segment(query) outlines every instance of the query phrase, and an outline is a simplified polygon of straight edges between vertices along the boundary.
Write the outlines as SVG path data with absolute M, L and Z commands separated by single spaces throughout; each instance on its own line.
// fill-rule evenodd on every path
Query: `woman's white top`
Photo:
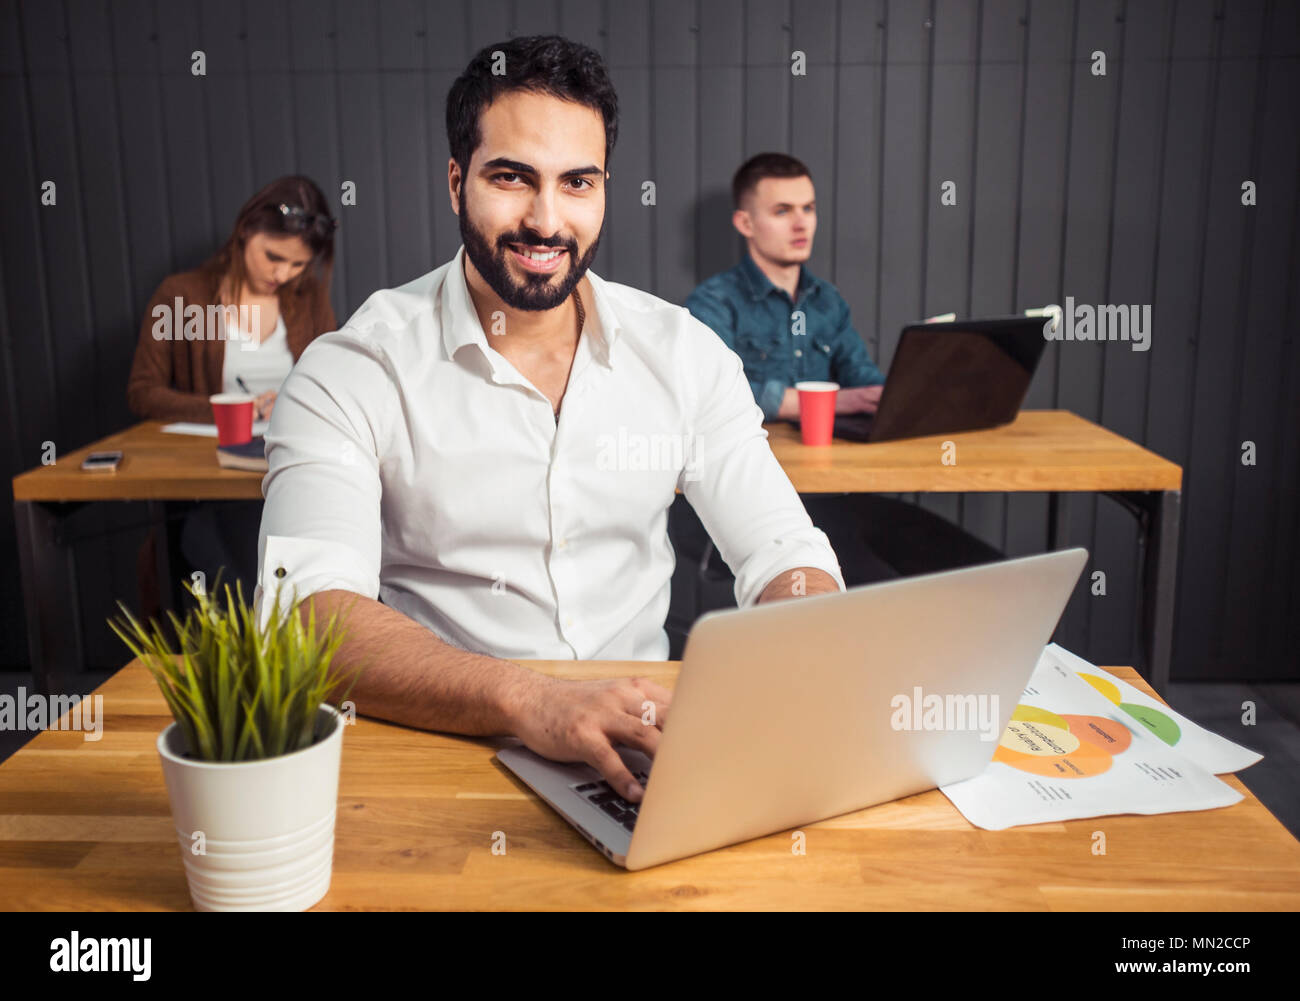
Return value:
M 281 315 L 273 331 L 260 342 L 254 341 L 251 336 L 236 325 L 228 322 L 226 326 L 227 337 L 222 380 L 223 392 L 239 393 L 244 391 L 236 380 L 241 376 L 250 393 L 256 396 L 268 391 L 278 391 L 293 366 L 293 358 L 287 342 L 287 330 Z

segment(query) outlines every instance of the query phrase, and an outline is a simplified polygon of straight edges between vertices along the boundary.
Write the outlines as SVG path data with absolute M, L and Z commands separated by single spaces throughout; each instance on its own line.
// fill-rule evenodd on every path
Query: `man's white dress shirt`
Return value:
M 670 648 L 664 626 L 675 559 L 666 528 L 668 508 L 680 486 L 736 577 L 735 596 L 741 608 L 754 603 L 767 583 L 785 571 L 804 566 L 823 569 L 844 587 L 839 565 L 824 533 L 815 527 L 772 452 L 739 357 L 686 309 L 587 272 L 595 299 L 578 342 L 558 422 L 546 397 L 492 346 L 474 310 L 463 272 L 463 247 L 449 263 L 399 288 L 378 291 L 338 330 L 314 339 L 280 389 L 269 427 L 256 601 L 264 622 L 273 605 L 262 596 L 344 589 L 384 602 L 460 648 L 504 658 L 663 660 Z

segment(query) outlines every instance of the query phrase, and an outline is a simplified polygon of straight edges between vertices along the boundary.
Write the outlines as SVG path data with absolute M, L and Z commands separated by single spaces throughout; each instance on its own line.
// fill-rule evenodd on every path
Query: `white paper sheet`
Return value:
M 1261 760 L 1262 755 L 1206 729 L 1144 693 L 1134 686 L 1114 676 L 1058 645 L 1050 644 L 1048 648 L 1068 667 L 1095 687 L 1111 702 L 1147 726 L 1149 730 L 1179 753 L 1212 773 L 1219 774 L 1236 772 Z
M 1013 826 L 1119 814 L 1151 814 L 1218 808 L 1239 802 L 1243 796 L 1196 762 L 1178 752 L 1077 673 L 1061 654 L 1061 647 L 1046 647 L 990 763 L 980 775 L 940 789 L 971 823 L 988 830 L 1002 830 Z M 1143 711 L 1159 730 L 1167 726 L 1146 707 Z M 1109 680 L 1113 677 L 1082 660 L 1089 670 Z M 1169 719 L 1172 712 L 1162 705 L 1159 715 Z
M 176 422 L 162 426 L 162 432 L 217 438 L 216 424 L 209 424 L 186 422 Z M 270 423 L 269 419 L 264 421 L 254 421 L 252 430 L 253 436 L 265 435 Z

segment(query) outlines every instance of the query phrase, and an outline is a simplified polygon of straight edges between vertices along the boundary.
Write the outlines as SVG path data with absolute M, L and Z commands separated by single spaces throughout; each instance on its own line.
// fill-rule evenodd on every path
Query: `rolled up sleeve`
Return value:
M 846 387 L 870 386 L 883 384 L 886 380 L 884 375 L 871 359 L 863 340 L 852 324 L 850 306 L 840 297 L 836 315 L 836 331 L 833 337 L 833 373 L 836 381 Z
M 829 574 L 843 591 L 845 586 L 839 563 L 825 533 L 816 528 L 770 447 L 761 412 L 749 388 L 740 359 L 716 341 L 701 337 L 693 358 L 696 418 L 690 459 L 679 485 L 736 578 L 735 597 L 739 608 L 754 604 L 768 583 L 782 573 L 801 567 L 819 568 Z
M 756 396 L 756 400 L 762 412 L 763 418 L 768 421 L 777 419 L 787 387 L 785 383 L 780 380 L 769 380 L 761 384 L 761 388 Z
M 259 536 L 259 568 L 254 600 L 260 622 L 266 623 L 276 602 L 286 604 L 324 590 L 343 589 L 371 598 L 378 598 L 381 560 L 381 485 L 379 459 L 396 390 L 380 351 L 354 335 L 340 332 L 322 335 L 307 348 L 280 389 L 266 437 L 268 468 L 262 486 L 265 500 Z

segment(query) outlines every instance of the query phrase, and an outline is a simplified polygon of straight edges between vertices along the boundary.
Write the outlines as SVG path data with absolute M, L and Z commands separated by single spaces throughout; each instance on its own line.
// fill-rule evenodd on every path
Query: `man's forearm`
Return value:
M 758 598 L 757 603 L 828 593 L 840 592 L 839 584 L 826 572 L 817 568 L 805 567 L 788 571 L 779 575 L 768 584 Z
M 777 416 L 781 419 L 795 419 L 800 416 L 799 395 L 798 390 L 793 387 L 786 387 Z
M 329 590 L 310 595 L 299 608 L 305 624 L 314 602 L 318 631 L 335 611 L 339 612 L 339 627 L 347 634 L 330 667 L 351 677 L 359 666 L 362 671 L 348 695 L 360 714 L 419 728 L 477 736 L 513 734 L 519 706 L 528 695 L 550 680 L 514 663 L 453 648 L 424 626 L 377 601 L 345 590 Z M 331 693 L 330 700 L 342 697 L 341 688 Z

